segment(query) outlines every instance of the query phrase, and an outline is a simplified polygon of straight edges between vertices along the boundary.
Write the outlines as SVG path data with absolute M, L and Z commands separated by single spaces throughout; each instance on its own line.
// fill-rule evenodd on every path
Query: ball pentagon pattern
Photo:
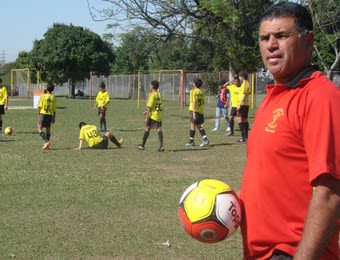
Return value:
M 209 243 L 213 243 L 221 241 L 230 236 L 238 227 L 241 221 L 241 208 L 239 200 L 232 188 L 227 183 L 214 179 L 205 179 L 194 183 L 187 188 L 181 197 L 179 202 L 178 213 L 180 221 L 185 231 L 194 238 L 202 242 Z

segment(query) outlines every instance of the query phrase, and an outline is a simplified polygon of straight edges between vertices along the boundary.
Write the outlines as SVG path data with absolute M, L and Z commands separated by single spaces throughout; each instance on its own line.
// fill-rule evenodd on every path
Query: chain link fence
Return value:
M 110 98 L 131 99 L 146 99 L 149 91 L 149 85 L 152 80 L 158 80 L 160 83 L 159 91 L 161 92 L 162 96 L 165 101 L 178 101 L 182 105 L 188 105 L 189 93 L 194 77 L 201 77 L 204 83 L 203 87 L 207 103 L 215 102 L 214 96 L 217 90 L 217 84 L 218 80 L 223 79 L 228 80 L 232 78 L 232 74 L 228 71 L 211 73 L 200 72 L 168 71 L 145 72 L 141 71 L 136 74 L 124 75 L 96 76 L 91 76 L 90 79 L 85 79 L 76 83 L 75 86 L 76 98 L 94 98 L 97 93 L 99 85 L 101 81 L 105 82 L 107 91 L 109 92 Z M 252 99 L 254 108 L 258 107 L 262 100 L 266 92 L 266 84 L 274 79 L 269 72 L 263 70 L 251 75 L 252 80 L 254 87 L 254 91 Z M 35 89 L 47 87 L 43 84 L 38 86 L 33 84 L 27 86 L 27 84 L 18 84 L 14 86 L 16 91 L 15 96 L 19 97 L 32 98 Z M 54 93 L 57 96 L 63 96 L 70 97 L 71 82 L 67 82 L 56 86 Z M 334 71 L 331 79 L 340 87 L 340 71 Z

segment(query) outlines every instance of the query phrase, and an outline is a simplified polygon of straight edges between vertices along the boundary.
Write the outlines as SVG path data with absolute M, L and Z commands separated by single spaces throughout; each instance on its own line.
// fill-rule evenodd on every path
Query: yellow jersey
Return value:
M 196 112 L 203 114 L 204 112 L 203 105 L 204 107 L 204 98 L 203 91 L 199 88 L 195 88 L 197 87 L 190 89 L 190 96 L 189 111 Z
M 231 103 L 231 107 L 237 107 L 239 104 L 239 99 L 240 87 L 236 86 L 238 85 L 233 84 L 232 85 L 228 85 L 227 87 L 229 90 Z
M 249 106 L 250 104 L 249 98 L 251 93 L 251 90 L 249 82 L 245 80 L 244 79 L 240 87 L 239 96 L 239 105 Z M 243 103 L 242 101 L 243 98 Z
M 81 140 L 85 140 L 88 145 L 89 149 L 90 148 L 100 143 L 103 139 L 101 135 L 100 135 L 96 126 L 92 125 L 84 125 L 80 130 L 79 139 Z
M 158 122 L 162 121 L 163 112 L 162 101 L 161 95 L 159 91 L 153 91 L 149 94 L 146 106 L 150 109 L 150 113 L 149 117 L 154 120 Z
M 108 92 L 106 90 L 104 91 L 99 91 L 96 96 L 96 102 L 98 107 L 107 107 L 108 104 L 110 100 Z
M 0 105 L 4 105 L 7 104 L 8 94 L 7 95 L 7 90 L 5 86 L 0 86 Z
M 49 93 L 45 93 L 47 94 L 44 94 L 40 97 L 38 106 L 39 112 L 39 114 L 48 115 L 54 115 L 56 112 L 56 100 L 55 96 Z

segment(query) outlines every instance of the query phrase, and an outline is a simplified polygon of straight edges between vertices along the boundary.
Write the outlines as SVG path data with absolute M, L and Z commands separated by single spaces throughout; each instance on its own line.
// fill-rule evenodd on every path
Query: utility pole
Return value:
M 5 50 L 1 50 L 3 51 L 0 53 L 0 66 L 4 65 L 6 62 L 6 54 Z

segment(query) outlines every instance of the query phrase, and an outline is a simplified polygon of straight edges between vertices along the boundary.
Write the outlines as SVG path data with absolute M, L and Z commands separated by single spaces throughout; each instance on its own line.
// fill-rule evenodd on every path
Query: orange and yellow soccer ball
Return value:
M 214 179 L 204 179 L 193 184 L 188 187 L 180 198 L 178 209 L 179 218 L 183 228 L 189 235 L 199 241 L 207 243 L 215 243 L 223 240 L 230 236 L 239 226 L 241 222 L 241 207 L 240 202 L 236 194 L 230 186 L 224 182 Z
M 15 130 L 11 127 L 6 127 L 4 131 L 5 134 L 8 135 L 12 135 L 14 131 Z

